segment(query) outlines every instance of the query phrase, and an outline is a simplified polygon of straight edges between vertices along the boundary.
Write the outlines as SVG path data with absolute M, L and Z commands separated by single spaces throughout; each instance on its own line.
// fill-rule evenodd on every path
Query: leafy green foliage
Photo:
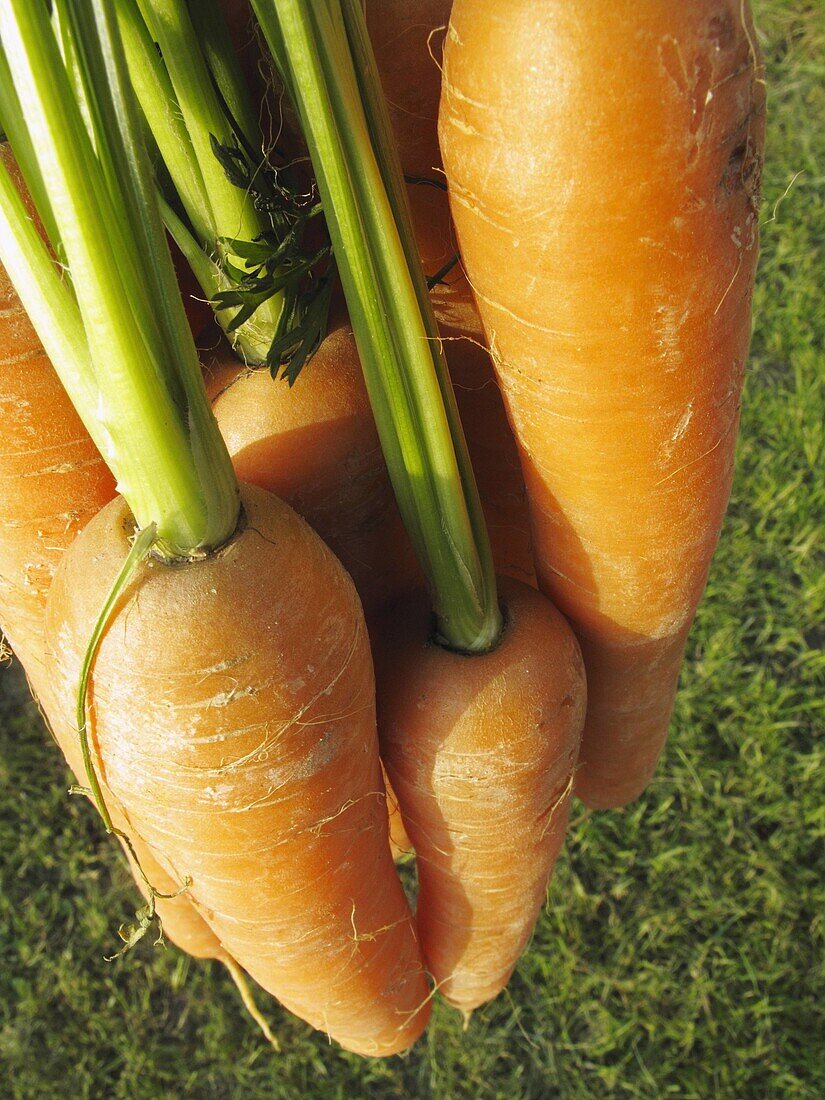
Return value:
M 757 325 L 745 399 L 734 495 L 707 593 L 692 634 L 668 750 L 653 784 L 637 804 L 620 813 L 577 813 L 533 941 L 504 996 L 475 1014 L 465 1034 L 458 1014 L 438 1004 L 426 1036 L 407 1058 L 370 1063 L 342 1053 L 258 995 L 283 1046 L 275 1056 L 242 1012 L 233 985 L 220 966 L 145 945 L 113 964 L 103 962 L 114 920 L 135 906 L 131 879 L 85 800 L 65 798 L 66 775 L 15 670 L 0 673 L 0 1093 L 16 1100 L 55 1096 L 219 1100 L 431 1100 L 661 1100 L 817 1100 L 825 1094 L 822 858 L 825 800 L 822 722 L 825 601 L 821 547 L 824 507 L 825 404 L 820 356 L 825 328 L 822 257 L 825 223 L 821 194 L 825 141 L 814 121 L 825 116 L 825 30 L 817 3 L 763 0 L 755 5 L 769 68 L 769 146 L 764 180 L 763 255 L 755 309 Z
M 282 372 L 290 386 L 327 333 L 330 299 L 336 270 L 314 182 L 306 188 L 290 183 L 289 168 L 269 161 L 262 163 L 239 144 L 232 146 L 221 145 L 212 135 L 212 148 L 230 182 L 250 195 L 257 210 L 266 213 L 272 226 L 253 241 L 223 238 L 218 241 L 223 251 L 245 262 L 245 270 L 223 259 L 222 268 L 233 282 L 232 288 L 213 295 L 213 302 L 219 309 L 239 307 L 226 331 L 231 334 L 247 322 L 264 302 L 283 291 L 283 308 L 265 361 L 274 379 Z M 304 242 L 315 226 L 324 240 L 322 244 Z

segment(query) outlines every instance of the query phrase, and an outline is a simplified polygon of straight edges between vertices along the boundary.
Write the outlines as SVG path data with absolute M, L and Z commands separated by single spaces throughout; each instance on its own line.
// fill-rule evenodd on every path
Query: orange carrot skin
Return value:
M 98 767 L 112 792 L 173 880 L 193 879 L 189 894 L 230 955 L 285 1006 L 353 1051 L 380 1056 L 407 1049 L 427 1023 L 427 987 L 408 907 L 391 859 L 375 726 L 373 670 L 364 620 L 352 582 L 326 546 L 294 511 L 261 489 L 243 486 L 244 519 L 233 539 L 219 552 L 184 567 L 145 562 L 107 630 L 96 658 L 90 700 L 90 721 Z M 70 714 L 82 653 L 103 598 L 128 549 L 129 512 L 119 499 L 100 513 L 68 552 L 54 581 L 47 618 L 49 665 L 62 711 Z
M 544 2 L 540 7 L 526 0 L 455 0 L 446 46 L 440 134 L 454 220 L 520 450 L 528 490 L 539 584 L 574 622 L 587 662 L 590 702 L 576 792 L 592 807 L 620 806 L 638 797 L 652 775 L 667 734 L 684 643 L 705 583 L 730 491 L 741 388 L 749 341 L 751 301 L 757 254 L 757 210 L 764 131 L 764 92 L 750 14 L 740 0 Z
M 118 802 L 104 782 L 102 786 L 103 797 L 115 828 L 130 837 L 134 856 L 121 839 L 120 843 L 138 888 L 148 901 L 148 895 L 143 876 L 159 894 L 168 896 L 156 898 L 156 907 L 165 939 L 195 958 L 224 960 L 227 956 L 216 935 L 196 910 L 188 892 L 178 893 L 182 884 L 171 877 L 161 865 L 127 817 Z M 56 702 L 41 651 L 37 656 L 37 660 L 26 667 L 32 693 L 41 708 L 50 730 L 80 788 L 88 786 L 77 730 L 65 718 Z M 135 855 L 140 866 L 136 866 Z
M 440 82 L 438 63 L 444 32 L 449 16 L 450 0 L 418 0 L 414 5 L 405 0 L 382 0 L 366 5 L 366 19 L 403 169 L 408 177 L 427 179 L 443 184 L 437 129 Z M 438 270 L 455 251 L 449 208 L 443 191 L 429 185 L 409 184 L 408 190 L 417 242 L 424 269 L 429 275 Z
M 386 802 L 388 814 L 390 852 L 396 862 L 411 850 L 412 844 L 402 818 L 397 798 L 382 763 L 383 780 L 386 791 Z
M 266 489 L 289 503 L 322 536 L 353 578 L 368 617 L 418 579 L 419 571 L 395 501 L 373 419 L 351 328 L 339 320 L 291 387 L 271 378 L 268 371 L 240 371 L 236 364 L 234 380 L 227 382 L 217 355 L 206 362 L 215 385 L 223 386 L 212 406 L 239 479 Z
M 290 389 L 283 381 L 273 381 L 268 371 L 242 369 L 224 342 L 201 356 L 207 393 L 214 396 L 214 411 L 240 480 L 264 488 L 286 501 L 318 532 L 352 576 L 368 618 L 418 579 L 419 571 L 393 495 L 371 411 L 351 330 L 339 321 Z M 387 791 L 391 851 L 396 859 L 411 847 L 394 795 Z
M 5 271 L 0 264 L 0 316 L 2 320 L 0 363 L 0 421 L 3 443 L 0 453 L 0 625 L 24 668 L 31 689 L 71 770 L 82 787 L 86 784 L 77 734 L 57 715 L 44 662 L 44 629 L 46 602 L 56 568 L 78 532 L 116 495 L 114 482 L 61 385 Z M 158 900 L 157 907 L 167 938 L 194 957 L 223 958 L 220 944 L 185 896 Z M 177 888 L 161 869 L 139 836 L 132 833 L 133 843 L 146 876 L 161 893 L 172 893 Z M 25 187 L 8 144 L 0 144 L 0 154 L 25 199 Z M 116 828 L 127 829 L 127 821 L 109 792 L 105 794 Z M 140 876 L 135 874 L 136 883 L 142 888 Z
M 547 882 L 563 841 L 586 699 L 583 665 L 576 639 L 560 613 L 536 590 L 509 578 L 501 578 L 500 591 L 507 624 L 498 647 L 487 655 L 466 657 L 430 643 L 431 617 L 427 596 L 417 592 L 389 611 L 375 649 L 379 729 L 383 757 L 417 855 L 419 880 L 418 923 L 426 964 L 445 998 L 466 1013 L 498 994 L 506 984 L 527 941 L 544 900 Z
M 0 623 L 14 650 L 32 676 L 42 661 L 42 625 L 46 596 L 59 560 L 79 530 L 115 492 L 112 478 L 64 392 L 5 273 L 0 266 L 0 315 L 2 319 L 0 358 L 0 423 L 3 432 L 0 453 Z

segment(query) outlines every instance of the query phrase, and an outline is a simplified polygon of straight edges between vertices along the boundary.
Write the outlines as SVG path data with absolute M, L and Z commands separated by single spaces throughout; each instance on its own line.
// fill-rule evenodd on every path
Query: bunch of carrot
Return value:
M 406 1049 L 425 1029 L 434 990 L 468 1016 L 504 988 L 530 935 L 562 844 L 573 790 L 591 807 L 623 806 L 646 787 L 665 739 L 687 633 L 702 591 L 729 492 L 756 255 L 764 96 L 752 22 L 740 0 L 624 3 L 494 0 L 361 5 L 360 0 L 250 0 L 252 5 L 178 0 L 8 0 L 0 12 L 0 115 L 9 141 L 0 160 L 0 344 L 0 618 L 69 765 L 128 856 L 146 903 L 122 934 L 129 948 L 158 919 L 181 949 L 226 963 L 255 1013 L 243 971 L 299 1017 L 359 1054 L 384 1056 Z M 199 360 L 166 241 L 171 236 L 186 267 L 190 318 L 210 312 Z M 258 99 L 276 79 L 289 101 L 293 132 L 275 134 Z M 420 889 L 413 917 L 392 860 L 393 851 L 414 848 Z M 244 41 L 243 66 L 229 44 Z

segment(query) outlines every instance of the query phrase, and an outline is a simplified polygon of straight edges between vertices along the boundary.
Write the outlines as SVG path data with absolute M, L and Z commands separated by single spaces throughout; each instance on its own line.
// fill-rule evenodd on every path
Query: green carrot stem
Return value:
M 94 370 L 79 309 L 68 282 L 61 277 L 2 158 L 0 158 L 0 258 L 58 375 L 66 388 L 73 387 L 77 409 L 91 424 L 93 438 L 100 449 L 105 440 L 95 421 L 94 414 L 97 407 L 97 390 Z
M 28 133 L 22 118 L 22 114 L 4 50 L 0 47 L 0 127 L 15 152 L 15 156 L 50 243 L 57 257 L 65 262 L 57 228 L 40 171 Z
M 205 61 L 214 81 L 216 88 L 233 123 L 233 129 L 242 138 L 248 152 L 259 158 L 263 157 L 263 140 L 259 119 L 253 107 L 242 71 L 230 42 L 226 23 L 216 0 L 200 0 L 189 8 L 191 18 Z
M 224 331 L 230 331 L 235 310 L 230 308 L 218 309 L 213 301 L 218 294 L 231 289 L 232 284 L 218 263 L 203 251 L 187 227 L 171 206 L 160 196 L 159 203 L 162 217 L 167 230 L 187 262 L 206 299 L 212 302 L 216 320 Z
M 114 15 L 106 0 L 66 0 L 96 131 L 93 145 L 72 91 L 44 5 L 26 0 L 5 0 L 0 7 L 0 34 L 31 144 L 68 261 L 84 330 L 88 358 L 66 356 L 62 376 L 69 395 L 112 469 L 141 529 L 156 523 L 160 548 L 169 556 L 193 556 L 224 542 L 235 529 L 239 508 L 236 479 L 204 392 L 200 370 L 165 240 Z M 31 315 L 44 343 L 55 338 L 40 325 L 49 312 L 43 300 L 49 277 L 42 265 L 38 276 L 22 280 L 29 299 L 40 299 Z M 13 203 L 6 221 L 13 226 Z
M 178 107 L 172 82 L 137 6 L 137 0 L 116 0 L 119 27 L 135 93 L 149 125 L 162 159 L 168 170 L 193 229 L 203 244 L 216 236 L 208 192 L 192 144 L 186 125 Z
M 460 651 L 483 652 L 496 643 L 502 629 L 489 541 L 407 211 L 402 174 L 383 107 L 360 6 L 335 0 L 252 0 L 256 14 L 299 113 L 317 177 L 379 434 L 403 518 L 429 581 L 441 642 Z M 350 39 L 355 40 L 358 72 L 353 62 Z
M 198 198 L 198 210 L 185 206 L 194 228 L 197 219 L 205 219 L 211 228 L 208 236 L 201 235 L 201 243 L 208 253 L 243 269 L 243 262 L 221 243 L 229 239 L 254 240 L 268 227 L 248 194 L 228 181 L 211 145 L 211 138 L 230 148 L 235 142 L 235 134 L 225 111 L 184 0 L 136 0 L 146 26 L 161 50 L 163 61 L 189 141 L 183 155 L 193 156 L 202 178 L 206 199 Z M 262 304 L 233 338 L 241 354 L 252 363 L 264 362 L 277 329 L 283 306 L 283 295 L 278 293 Z M 217 53 L 225 55 L 219 73 L 231 102 L 227 106 L 241 115 L 238 124 L 254 132 L 245 136 L 260 149 L 262 141 L 250 106 L 240 106 L 245 97 L 237 65 L 228 58 L 230 43 L 225 29 L 222 50 L 216 26 L 221 14 L 216 10 L 208 14 L 211 28 L 206 40 L 213 62 Z M 140 101 L 162 154 L 173 138 L 163 132 L 169 125 L 165 111 L 157 110 L 156 96 L 150 93 Z M 165 161 L 177 187 L 177 157 Z M 117 0 L 117 8 L 125 12 L 134 5 L 134 0 Z M 214 0 L 198 0 L 199 4 L 214 8 Z M 184 205 L 188 197 L 179 190 Z

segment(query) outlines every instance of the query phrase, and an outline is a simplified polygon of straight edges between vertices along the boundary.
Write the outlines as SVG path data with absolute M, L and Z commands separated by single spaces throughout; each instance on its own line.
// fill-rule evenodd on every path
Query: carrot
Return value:
M 456 248 L 437 138 L 437 120 L 441 81 L 439 59 L 452 0 L 431 0 L 413 5 L 397 0 L 366 5 L 367 22 L 403 170 L 410 183 L 407 188 L 416 240 L 425 271 L 432 274 L 440 272 L 455 254 Z M 535 584 L 525 488 L 516 446 L 498 388 L 472 293 L 460 267 L 454 267 L 431 289 L 431 301 L 436 315 L 486 519 L 497 571 Z
M 353 578 L 368 616 L 417 579 L 416 565 L 393 495 L 361 372 L 356 346 L 348 323 L 338 321 L 292 387 L 272 380 L 267 371 L 241 371 L 214 401 L 214 412 L 240 480 L 271 490 L 294 507 L 330 546 Z
M 182 13 L 165 28 L 152 3 L 145 8 L 146 21 L 124 19 L 130 62 L 148 119 L 173 176 L 192 225 L 203 227 L 196 242 L 174 218 L 169 222 L 215 306 L 215 318 L 238 344 L 233 348 L 205 333 L 204 378 L 239 478 L 277 493 L 295 507 L 332 547 L 354 579 L 368 615 L 417 578 L 415 563 L 392 493 L 361 376 L 355 344 L 341 320 L 294 386 L 274 385 L 268 371 L 247 369 L 239 361 L 277 373 L 283 364 L 271 346 L 282 337 L 281 314 L 289 318 L 297 297 L 290 279 L 236 330 L 232 312 L 221 307 L 220 254 L 216 260 L 213 240 L 226 242 L 237 231 L 241 212 L 256 241 L 234 246 L 254 253 L 258 280 L 268 254 L 292 231 L 319 238 L 310 245 L 282 258 L 276 272 L 296 268 L 323 243 L 306 211 L 305 193 L 284 207 L 288 174 L 270 174 L 266 162 L 249 161 L 249 189 L 255 188 L 279 214 L 268 219 L 253 206 L 247 192 L 224 181 L 216 200 L 198 183 L 215 165 L 204 162 L 198 134 L 206 116 L 214 122 L 215 111 L 200 87 L 191 88 L 191 71 L 208 72 L 233 109 L 237 125 L 232 134 L 238 148 L 264 148 L 258 120 L 247 99 L 217 9 L 206 3 Z M 285 374 L 295 383 L 294 356 L 307 356 L 321 339 L 326 323 L 326 309 L 320 309 L 313 329 L 286 356 Z M 248 5 L 222 4 L 229 32 L 236 41 L 250 18 Z M 394 851 L 405 842 L 399 814 L 389 803 Z M 170 60 L 166 69 L 149 49 L 149 31 L 156 33 Z M 329 277 L 321 279 L 310 296 L 320 303 L 329 290 Z M 167 99 L 178 95 L 178 109 L 170 120 Z M 173 48 L 191 58 L 188 66 L 173 58 Z M 148 65 L 157 79 L 148 83 L 139 76 Z M 158 103 L 157 86 L 167 82 L 167 93 Z M 238 287 L 236 305 L 244 303 L 243 287 Z M 234 278 L 238 264 L 224 265 Z M 210 290 L 210 280 L 216 280 L 217 297 Z
M 462 257 L 477 300 L 521 454 L 529 498 L 539 582 L 576 626 L 588 670 L 589 706 L 576 791 L 590 807 L 624 806 L 648 784 L 666 738 L 686 637 L 703 589 L 730 491 L 741 388 L 750 334 L 750 310 L 757 251 L 757 210 L 764 127 L 764 89 L 749 6 L 739 0 L 572 4 L 554 0 L 455 0 L 445 49 L 440 138 Z
M 405 201 L 405 189 L 359 0 L 325 4 L 322 12 L 307 0 L 280 0 L 273 13 L 263 0 L 255 0 L 256 12 L 298 108 L 315 167 L 373 409 L 398 500 L 429 584 L 429 597 L 388 610 L 384 633 L 376 629 L 379 725 L 385 763 L 418 856 L 422 886 L 416 915 L 426 961 L 449 998 L 467 1011 L 501 991 L 530 933 L 563 833 L 584 707 L 584 681 L 578 644 L 564 620 L 538 592 L 515 582 L 503 582 L 499 599 L 490 545 Z M 504 866 L 524 881 L 507 907 L 500 893 L 508 883 Z M 517 818 L 514 830 L 500 830 L 502 806 Z M 477 797 L 481 814 L 469 804 Z
M 225 100 L 239 103 L 237 124 L 223 144 L 254 151 L 263 148 L 263 137 L 225 41 L 230 33 L 237 40 L 251 18 L 248 5 L 224 4 L 223 41 L 219 13 L 208 3 L 166 22 L 155 0 L 145 6 L 144 19 L 123 17 L 131 67 L 146 115 L 192 225 L 202 227 L 196 239 L 168 212 L 167 219 L 215 307 L 215 316 L 237 347 L 219 343 L 205 356 L 204 371 L 216 414 L 240 478 L 277 493 L 296 507 L 331 545 L 353 577 L 369 612 L 416 579 L 414 563 L 392 495 L 362 379 L 355 346 L 342 321 L 300 379 L 293 358 L 305 359 L 321 341 L 326 325 L 326 310 L 319 310 L 312 332 L 300 340 L 298 350 L 272 351 L 273 344 L 283 346 L 283 325 L 300 327 L 301 312 L 293 323 L 290 313 L 301 300 L 290 274 L 324 245 L 302 187 L 288 199 L 290 171 L 258 162 L 247 152 L 248 190 L 265 201 L 253 203 L 246 189 L 223 180 L 218 202 L 204 184 L 217 163 L 212 150 L 202 151 L 202 128 L 219 110 L 191 79 L 190 68 L 218 80 L 227 73 Z M 255 285 L 250 315 L 236 328 L 236 322 L 250 296 L 235 259 L 228 264 L 213 247 L 216 239 L 231 259 L 233 246 L 248 262 L 245 277 Z M 294 245 L 275 263 L 274 273 L 263 273 L 269 256 L 291 237 Z M 318 302 L 332 290 L 329 276 L 307 291 L 307 299 Z M 272 274 L 279 288 L 261 302 L 261 280 Z M 152 34 L 157 37 L 168 60 L 165 68 L 150 50 Z M 179 109 L 170 116 L 167 97 L 158 102 L 157 84 L 164 85 Z M 283 370 L 293 386 L 274 385 L 268 374 Z M 173 47 L 190 57 L 190 67 L 177 60 Z M 294 241 L 318 238 L 296 253 Z M 157 80 L 147 81 L 140 76 L 149 67 Z M 246 220 L 239 235 L 238 220 L 241 212 Z M 257 373 L 245 367 L 270 369 Z
M 54 736 L 78 782 L 82 782 L 83 769 L 77 736 L 58 720 L 44 663 L 45 602 L 58 564 L 80 530 L 115 494 L 114 480 L 63 389 L 4 269 L 0 264 L 0 346 L 0 420 L 4 444 L 0 456 L 0 625 L 26 672 L 33 693 L 50 724 Z M 184 895 L 174 899 L 159 899 L 157 906 L 166 935 L 180 948 L 197 957 L 219 958 L 222 953 L 217 939 Z M 138 836 L 132 836 L 142 866 L 162 894 L 173 894 L 178 887 L 165 877 Z M 19 191 L 25 196 L 25 185 L 7 142 L 0 145 L 0 157 Z M 120 828 L 125 828 L 125 821 L 110 797 L 110 803 Z
M 354 581 L 369 620 L 419 577 L 415 560 L 394 499 L 363 380 L 350 326 L 339 320 L 291 388 L 274 382 L 266 372 L 239 369 L 235 357 L 219 354 L 206 357 L 207 387 L 219 390 L 212 407 L 240 480 L 272 491 L 288 503 L 317 531 L 338 557 Z M 396 858 L 408 850 L 410 846 L 394 794 L 387 790 L 391 850 Z
M 496 995 L 508 981 L 545 899 L 547 882 L 563 842 L 584 708 L 584 673 L 579 649 L 563 617 L 534 589 L 508 578 L 499 587 L 508 616 L 501 642 L 490 652 L 470 660 L 431 643 L 429 609 L 422 593 L 408 598 L 389 614 L 375 651 L 378 713 L 383 755 L 417 857 L 419 885 L 418 924 L 425 961 L 442 996 L 466 1014 Z
M 173 881 L 193 880 L 188 892 L 228 952 L 289 1010 L 359 1053 L 382 1056 L 407 1048 L 426 1022 L 427 989 L 405 900 L 390 857 L 384 793 L 375 737 L 374 686 L 368 639 L 354 587 L 331 552 L 292 510 L 262 490 L 247 486 L 241 491 L 245 521 L 223 550 L 183 567 L 146 562 L 119 607 L 96 656 L 91 709 L 97 768 Z M 55 579 L 48 610 L 49 668 L 63 713 L 72 713 L 80 666 L 93 623 L 129 547 L 130 516 L 119 499 L 93 519 L 66 555 Z
M 364 620 L 353 584 L 331 552 L 290 507 L 260 489 L 240 488 L 210 409 L 168 253 L 114 12 L 103 0 L 78 13 L 72 45 L 82 52 L 86 112 L 81 111 L 57 48 L 46 8 L 11 0 L 0 9 L 0 34 L 19 98 L 47 205 L 58 227 L 71 285 L 63 283 L 6 175 L 0 170 L 0 254 L 67 392 L 125 492 L 92 520 L 62 558 L 49 595 L 46 625 L 47 666 L 60 719 L 77 725 L 88 784 L 107 828 L 130 846 L 132 827 L 145 838 L 167 874 L 183 885 L 233 958 L 292 1008 L 352 1049 L 382 1056 L 408 1047 L 426 1024 L 428 996 L 410 913 L 390 858 L 375 725 L 372 667 Z M 127 816 L 128 830 L 119 830 L 105 801 L 107 787 Z

